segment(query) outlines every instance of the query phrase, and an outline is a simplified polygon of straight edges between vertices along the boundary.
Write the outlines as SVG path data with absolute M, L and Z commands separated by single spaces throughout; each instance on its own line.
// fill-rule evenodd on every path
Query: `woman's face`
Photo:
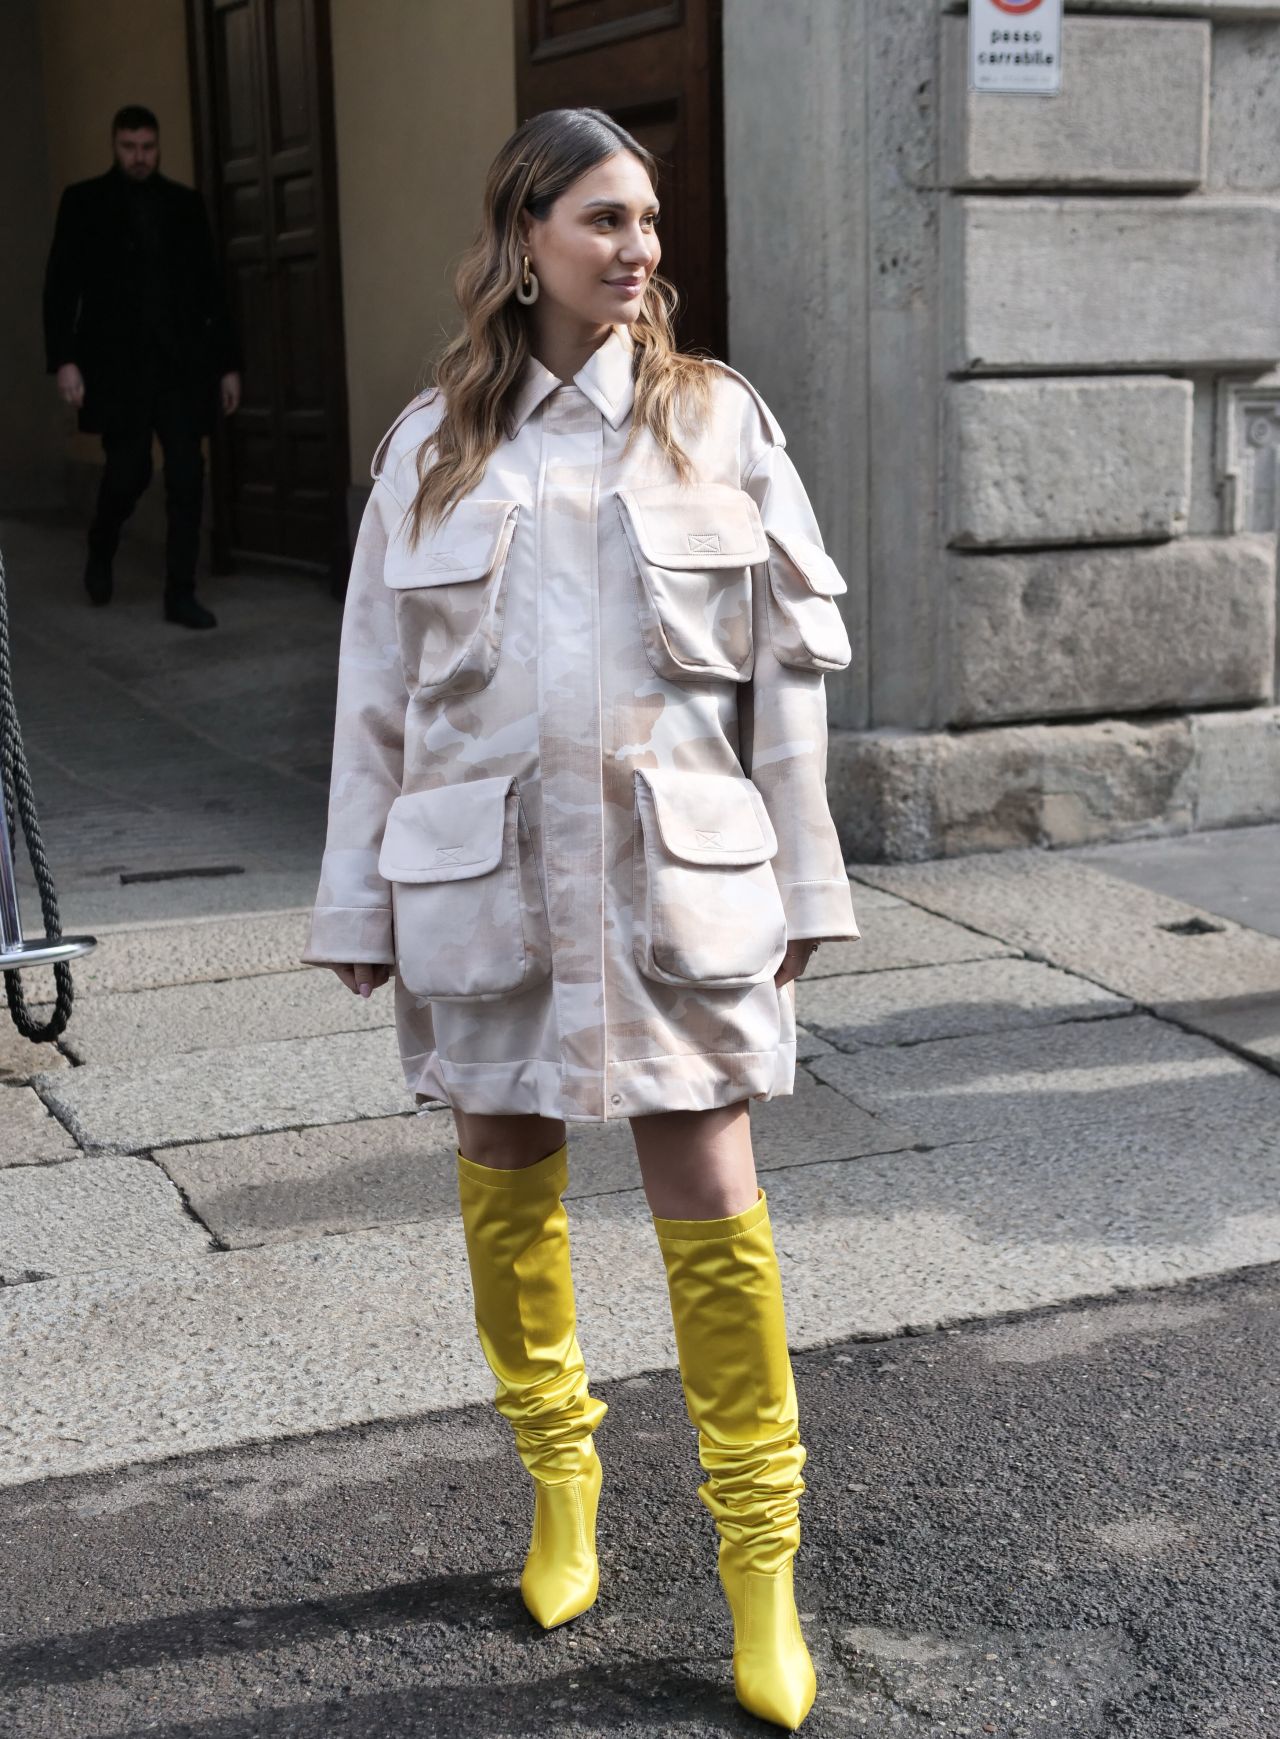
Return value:
M 645 168 L 630 152 L 620 151 L 579 178 L 555 202 L 544 220 L 522 215 L 521 233 L 532 270 L 540 282 L 539 299 L 592 326 L 634 322 L 640 312 L 644 292 L 662 254 L 656 230 L 658 202 Z

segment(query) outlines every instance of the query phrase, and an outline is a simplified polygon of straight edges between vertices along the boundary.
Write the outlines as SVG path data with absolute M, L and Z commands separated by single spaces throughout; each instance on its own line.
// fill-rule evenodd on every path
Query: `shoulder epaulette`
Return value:
M 751 395 L 769 431 L 771 439 L 776 445 L 785 447 L 786 443 L 785 435 L 776 417 L 758 390 L 747 378 L 718 358 L 714 360 L 715 366 L 738 381 Z
M 387 451 L 394 435 L 403 422 L 411 415 L 425 405 L 433 401 L 438 394 L 438 388 L 430 387 L 419 394 L 406 406 L 387 430 L 376 449 L 371 465 L 370 472 L 373 479 L 377 480 L 380 476 Z

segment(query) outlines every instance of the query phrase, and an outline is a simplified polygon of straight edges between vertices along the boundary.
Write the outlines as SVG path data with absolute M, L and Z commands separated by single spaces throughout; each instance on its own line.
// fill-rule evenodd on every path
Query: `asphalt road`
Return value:
M 932 1334 L 825 1348 L 794 1356 L 809 1462 L 797 1583 L 820 1688 L 804 1733 L 1104 1739 L 1272 1739 L 1280 1729 L 1280 1269 Z M 676 1376 L 669 1372 L 598 1387 L 612 1408 L 597 1438 L 607 1474 L 600 1525 L 603 1589 L 594 1609 L 545 1635 L 525 1612 L 516 1587 L 530 1513 L 529 1489 L 498 1414 L 488 1407 L 0 1492 L 0 1731 L 7 1739 L 295 1736 L 713 1735 L 776 1732 L 740 1710 L 731 1693 L 729 1621 L 715 1579 L 713 1526 L 694 1495 L 700 1471 Z

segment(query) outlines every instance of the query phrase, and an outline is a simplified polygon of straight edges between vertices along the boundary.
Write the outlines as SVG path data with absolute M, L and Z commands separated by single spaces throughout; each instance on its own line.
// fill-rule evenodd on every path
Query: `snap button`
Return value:
M 622 1095 L 614 1093 L 611 1097 L 611 1104 L 618 1105 L 622 1103 Z

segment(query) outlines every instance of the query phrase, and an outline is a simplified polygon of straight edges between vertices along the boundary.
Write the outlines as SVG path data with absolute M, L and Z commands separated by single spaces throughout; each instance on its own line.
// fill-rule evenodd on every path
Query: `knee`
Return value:
M 464 1157 L 476 1164 L 504 1170 L 524 1169 L 548 1157 L 564 1145 L 566 1137 L 564 1124 L 555 1120 L 531 1116 L 499 1116 L 469 1115 L 456 1109 L 454 1113 L 458 1136 L 458 1147 Z

